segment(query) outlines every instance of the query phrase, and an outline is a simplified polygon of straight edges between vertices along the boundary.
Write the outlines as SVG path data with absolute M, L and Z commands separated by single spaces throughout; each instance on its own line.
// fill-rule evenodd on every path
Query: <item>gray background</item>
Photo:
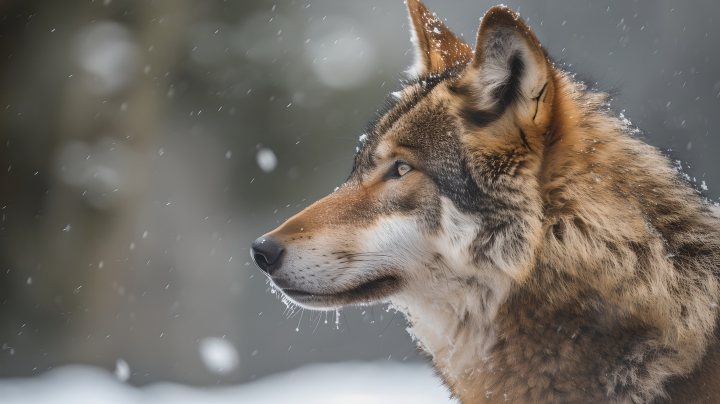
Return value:
M 120 357 L 132 368 L 131 384 L 168 380 L 197 384 L 236 383 L 310 363 L 355 359 L 424 360 L 405 331 L 405 318 L 383 306 L 344 309 L 337 328 L 330 312 L 328 325 L 315 313 L 287 311 L 249 260 L 248 248 L 252 240 L 328 193 L 345 180 L 365 121 L 373 117 L 384 96 L 397 88 L 411 57 L 406 9 L 402 1 L 274 0 L 0 1 L 0 364 L 0 376 L 29 376 L 66 363 L 94 364 L 112 369 Z M 592 76 L 600 89 L 621 88 L 612 106 L 645 130 L 645 139 L 686 163 L 687 171 L 715 202 L 719 198 L 720 98 L 720 1 L 537 1 L 511 1 L 553 56 L 571 70 Z M 472 45 L 482 15 L 494 2 L 427 0 L 426 5 Z M 207 337 L 224 338 L 236 347 L 241 362 L 235 371 L 220 375 L 208 371 L 201 360 L 198 342 Z M 255 160 L 260 148 L 271 148 L 279 162 L 272 172 L 263 172 Z

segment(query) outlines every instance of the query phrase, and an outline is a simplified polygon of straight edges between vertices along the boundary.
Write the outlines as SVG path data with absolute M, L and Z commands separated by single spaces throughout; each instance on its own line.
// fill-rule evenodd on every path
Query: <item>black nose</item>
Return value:
M 281 245 L 272 239 L 267 237 L 259 237 L 252 243 L 251 250 L 251 255 L 254 262 L 260 270 L 270 275 L 272 270 L 274 270 L 273 265 L 276 264 L 284 251 Z

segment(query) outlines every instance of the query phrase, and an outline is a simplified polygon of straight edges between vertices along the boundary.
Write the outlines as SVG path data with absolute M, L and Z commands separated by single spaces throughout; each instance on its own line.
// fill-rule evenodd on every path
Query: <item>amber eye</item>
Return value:
M 397 172 L 399 176 L 403 176 L 404 175 L 412 169 L 411 166 L 405 163 L 398 163 L 397 166 Z

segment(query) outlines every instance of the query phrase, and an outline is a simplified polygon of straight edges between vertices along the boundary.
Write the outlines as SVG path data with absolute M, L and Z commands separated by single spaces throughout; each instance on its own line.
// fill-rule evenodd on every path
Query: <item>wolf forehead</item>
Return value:
M 402 150 L 414 156 L 413 168 L 423 171 L 440 190 L 442 195 L 448 197 L 463 211 L 475 211 L 482 193 L 471 177 L 468 152 L 462 144 L 460 137 L 461 126 L 453 112 L 451 95 L 453 87 L 465 66 L 457 66 L 439 74 L 433 74 L 407 82 L 400 90 L 386 97 L 384 108 L 378 112 L 377 117 L 368 124 L 364 134 L 360 138 L 360 144 L 355 155 L 352 169 L 348 181 L 362 181 L 363 176 L 377 169 L 382 160 L 404 160 L 397 151 Z

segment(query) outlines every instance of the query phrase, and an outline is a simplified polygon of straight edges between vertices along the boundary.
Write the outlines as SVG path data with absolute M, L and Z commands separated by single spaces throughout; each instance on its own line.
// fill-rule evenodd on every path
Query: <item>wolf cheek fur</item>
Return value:
M 603 403 L 720 402 L 720 345 L 717 332 L 720 258 L 720 214 L 680 179 L 665 156 L 630 135 L 631 130 L 607 109 L 608 95 L 590 91 L 551 63 L 533 33 L 518 15 L 504 7 L 492 7 L 483 17 L 474 50 L 453 34 L 417 0 L 408 0 L 416 58 L 409 81 L 387 112 L 369 127 L 346 184 L 253 243 L 253 259 L 281 291 L 304 308 L 328 309 L 344 305 L 389 301 L 408 316 L 411 332 L 429 355 L 452 393 L 464 403 Z

